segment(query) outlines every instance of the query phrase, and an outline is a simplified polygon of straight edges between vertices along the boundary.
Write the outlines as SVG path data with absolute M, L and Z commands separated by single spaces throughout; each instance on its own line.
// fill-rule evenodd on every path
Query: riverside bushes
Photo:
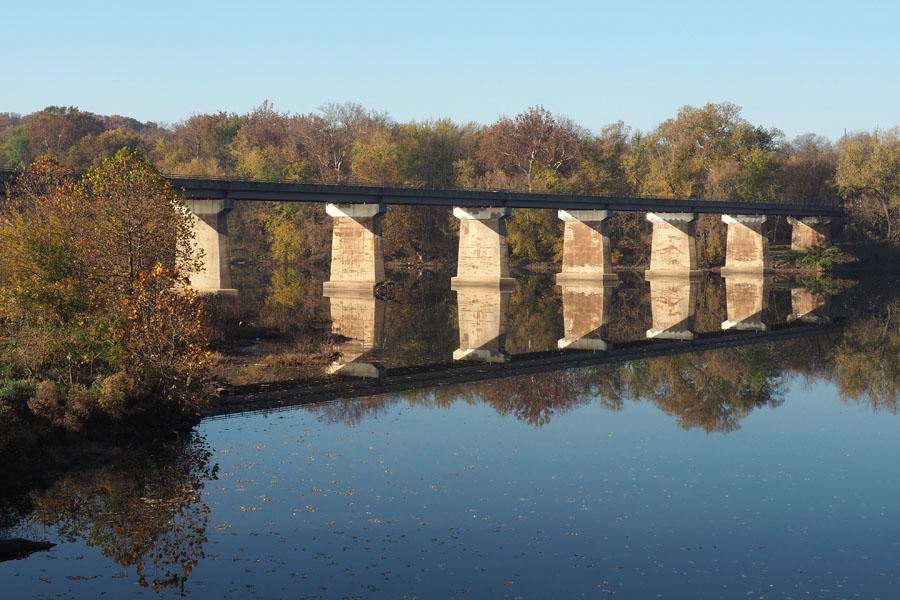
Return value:
M 0 210 L 0 420 L 41 425 L 50 429 L 79 430 L 87 426 L 150 415 L 162 421 L 194 415 L 204 389 L 206 360 L 203 304 L 189 286 L 186 274 L 197 267 L 189 215 L 166 179 L 136 152 L 125 148 L 77 180 L 51 159 L 38 159 L 18 179 Z

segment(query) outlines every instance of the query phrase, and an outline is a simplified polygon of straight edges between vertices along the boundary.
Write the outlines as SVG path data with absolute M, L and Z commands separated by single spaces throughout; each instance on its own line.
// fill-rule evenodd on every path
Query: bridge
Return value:
M 804 216 L 842 216 L 842 209 L 834 206 L 797 204 L 759 203 L 636 196 L 598 195 L 580 195 L 553 193 L 513 192 L 506 190 L 421 189 L 410 188 L 313 184 L 184 177 L 169 177 L 173 187 L 183 193 L 187 200 L 220 199 L 231 201 L 265 201 L 352 204 L 384 204 L 389 205 L 483 207 L 583 210 L 646 211 L 705 213 L 726 213 Z
M 659 302 L 654 305 L 654 320 L 659 313 L 658 326 L 647 332 L 650 337 L 686 339 L 692 335 L 679 324 L 689 320 L 699 278 L 694 224 L 698 213 L 718 213 L 727 227 L 725 263 L 720 270 L 728 289 L 748 291 L 747 297 L 758 297 L 771 272 L 765 224 L 770 216 L 785 215 L 792 226 L 792 249 L 800 251 L 830 244 L 831 219 L 843 216 L 841 207 L 821 205 L 759 203 L 690 199 L 460 190 L 438 190 L 172 177 L 172 185 L 181 192 L 193 216 L 195 239 L 203 252 L 204 268 L 192 277 L 192 286 L 204 293 L 233 295 L 229 263 L 227 215 L 237 201 L 321 202 L 333 220 L 330 280 L 324 283 L 324 294 L 332 299 L 332 311 L 351 310 L 359 300 L 374 301 L 374 288 L 385 279 L 380 220 L 388 205 L 447 206 L 460 221 L 456 276 L 450 281 L 462 304 L 473 307 L 473 314 L 499 314 L 497 307 L 516 284 L 510 275 L 505 220 L 512 208 L 555 209 L 564 224 L 562 269 L 556 278 L 564 293 L 590 295 L 590 302 L 602 301 L 602 290 L 614 285 L 618 279 L 611 265 L 607 218 L 615 211 L 644 211 L 653 228 L 649 269 L 644 274 Z M 0 172 L 0 183 L 9 182 L 14 172 Z M 746 326 L 747 319 L 731 320 L 734 327 Z M 470 356 L 490 356 L 473 350 Z M 469 317 L 460 312 L 460 322 Z
M 607 228 L 608 217 L 615 211 L 642 211 L 653 226 L 650 267 L 644 275 L 658 298 L 667 297 L 671 314 L 688 318 L 693 286 L 699 278 L 694 224 L 698 213 L 720 214 L 727 227 L 726 260 L 720 271 L 731 289 L 763 288 L 770 269 L 765 223 L 770 216 L 788 216 L 792 227 L 792 248 L 799 251 L 830 244 L 831 219 L 843 216 L 841 207 L 818 205 L 761 203 L 644 197 L 509 192 L 505 191 L 441 190 L 185 178 L 171 178 L 172 184 L 182 193 L 195 218 L 195 234 L 205 256 L 205 269 L 192 279 L 199 291 L 221 294 L 237 294 L 231 287 L 228 260 L 227 214 L 236 201 L 322 202 L 333 221 L 330 280 L 324 283 L 324 294 L 332 299 L 334 311 L 340 311 L 341 297 L 347 306 L 361 298 L 373 299 L 374 288 L 385 279 L 380 220 L 388 205 L 451 207 L 460 224 L 456 277 L 452 278 L 452 290 L 488 303 L 475 311 L 496 312 L 494 306 L 516 284 L 510 275 L 505 220 L 512 208 L 555 209 L 564 224 L 562 270 L 556 281 L 565 290 L 594 290 L 612 285 L 618 280 L 611 263 L 611 248 Z M 671 317 L 667 325 L 654 328 L 654 337 L 686 337 Z

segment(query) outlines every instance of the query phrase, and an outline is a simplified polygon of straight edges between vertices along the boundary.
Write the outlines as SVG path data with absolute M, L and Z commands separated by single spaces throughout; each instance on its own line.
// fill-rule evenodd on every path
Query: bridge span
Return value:
M 842 208 L 833 206 L 635 197 L 462 190 L 438 190 L 174 178 L 171 183 L 181 191 L 195 218 L 196 237 L 205 254 L 205 270 L 194 277 L 194 287 L 207 293 L 236 294 L 229 283 L 226 215 L 236 201 L 324 202 L 327 215 L 333 217 L 331 276 L 323 286 L 326 297 L 371 296 L 376 285 L 385 279 L 380 220 L 388 205 L 452 207 L 452 214 L 459 219 L 459 244 L 456 273 L 451 287 L 462 295 L 512 290 L 516 282 L 510 277 L 505 220 L 513 208 L 555 209 L 564 224 L 562 270 L 556 278 L 560 285 L 609 284 L 618 280 L 611 263 L 611 246 L 606 224 L 615 211 L 642 211 L 653 228 L 650 266 L 645 278 L 654 286 L 680 296 L 699 276 L 694 228 L 698 213 L 720 214 L 727 227 L 726 260 L 720 272 L 737 285 L 742 275 L 763 275 L 771 272 L 765 223 L 771 216 L 786 215 L 793 228 L 792 248 L 801 251 L 830 244 L 832 219 L 842 217 Z
M 227 215 L 237 201 L 267 201 L 324 203 L 327 214 L 333 217 L 331 274 L 323 289 L 327 297 L 371 297 L 375 286 L 385 279 L 380 220 L 388 205 L 452 207 L 452 214 L 460 220 L 457 271 L 451 286 L 460 293 L 473 294 L 512 290 L 516 282 L 510 277 L 505 222 L 512 208 L 555 209 L 564 223 L 562 270 L 557 277 L 559 285 L 609 285 L 617 280 L 610 259 L 610 241 L 607 231 L 608 217 L 616 211 L 642 211 L 653 227 L 650 266 L 645 275 L 652 288 L 667 290 L 666 295 L 682 297 L 699 275 L 694 227 L 698 213 L 718 213 L 727 226 L 726 261 L 720 272 L 737 286 L 752 285 L 742 280 L 771 272 L 765 224 L 770 216 L 785 215 L 793 228 L 792 248 L 799 251 L 830 244 L 832 220 L 843 216 L 841 207 L 822 205 L 758 203 L 689 199 L 462 190 L 440 190 L 171 177 L 172 185 L 181 192 L 193 215 L 196 241 L 203 252 L 204 268 L 192 277 L 192 285 L 201 292 L 233 295 L 229 263 Z M 0 172 L 0 184 L 9 184 L 14 172 Z
M 183 177 L 170 177 L 171 184 L 189 200 L 222 199 L 233 201 L 268 201 L 345 204 L 377 204 L 422 206 L 481 207 L 662 212 L 783 215 L 794 216 L 842 216 L 841 207 L 822 205 L 766 203 L 613 195 L 588 195 L 553 193 L 513 192 L 506 190 L 479 190 L 410 188 L 314 184 Z

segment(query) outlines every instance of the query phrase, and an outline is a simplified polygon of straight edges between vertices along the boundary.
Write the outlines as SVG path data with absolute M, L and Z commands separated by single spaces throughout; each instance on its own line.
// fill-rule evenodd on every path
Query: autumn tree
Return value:
M 581 154 L 582 142 L 587 133 L 568 118 L 555 116 L 541 106 L 534 106 L 513 118 L 503 117 L 482 132 L 478 144 L 476 155 L 488 172 L 486 181 L 497 181 L 497 174 L 504 175 L 509 186 L 530 191 L 558 188 L 562 178 L 573 171 Z M 515 210 L 508 221 L 508 240 L 514 256 L 532 260 L 553 260 L 560 250 L 558 241 L 561 231 L 560 222 L 551 211 Z
M 325 183 L 344 183 L 350 177 L 350 159 L 354 144 L 363 139 L 377 126 L 390 126 L 390 119 L 384 114 L 365 110 L 361 105 L 354 103 L 329 103 L 319 108 L 319 112 L 307 115 L 297 121 L 297 131 L 307 157 L 316 170 L 319 180 Z
M 115 155 L 121 148 L 128 147 L 140 150 L 144 155 L 152 152 L 154 145 L 154 139 L 148 135 L 144 135 L 133 130 L 125 128 L 107 129 L 98 135 L 89 134 L 85 136 L 72 146 L 60 161 L 75 172 L 85 172 L 91 167 L 98 167 L 107 159 Z
M 567 173 L 573 168 L 581 152 L 581 141 L 586 132 L 568 118 L 555 116 L 539 104 L 519 114 L 513 119 L 504 116 L 484 131 L 478 144 L 477 156 L 488 169 L 502 170 L 511 176 L 521 178 L 523 187 L 529 192 L 538 187 L 545 189 L 552 187 L 558 181 L 558 177 Z
M 588 137 L 582 141 L 580 161 L 564 186 L 570 193 L 597 194 L 628 194 L 633 190 L 628 178 L 626 166 L 630 150 L 631 129 L 621 121 L 603 127 L 599 135 Z
M 186 289 L 185 273 L 198 267 L 193 246 L 190 218 L 168 181 L 134 151 L 124 149 L 76 181 L 49 158 L 38 161 L 16 183 L 0 217 L 0 363 L 13 366 L 18 376 L 37 383 L 28 408 L 57 425 L 76 428 L 98 411 L 128 413 L 149 408 L 145 401 L 158 391 L 179 389 L 185 396 L 170 399 L 178 411 L 203 382 L 203 330 L 196 326 L 203 311 L 195 294 Z
M 28 116 L 27 125 L 28 145 L 32 156 L 48 154 L 58 158 L 84 136 L 100 134 L 105 128 L 102 120 L 92 113 L 81 111 L 74 107 L 66 107 L 50 106 L 39 112 Z
M 237 161 L 234 150 L 231 145 L 238 132 L 248 122 L 248 117 L 231 113 L 219 112 L 214 114 L 196 114 L 182 122 L 176 123 L 170 132 L 158 139 L 154 153 L 159 164 L 168 173 L 186 175 L 224 175 L 234 171 Z
M 789 143 L 780 145 L 779 152 L 782 156 L 778 173 L 777 196 L 779 201 L 787 203 L 810 203 L 835 204 L 839 201 L 834 179 L 838 159 L 838 155 L 834 144 L 826 138 L 812 134 L 806 134 L 797 137 Z
M 396 186 L 401 184 L 401 178 L 399 164 L 400 155 L 399 146 L 393 138 L 391 131 L 384 127 L 377 127 L 364 139 L 359 139 L 354 142 L 351 149 L 352 171 L 353 183 L 383 186 Z
M 900 228 L 897 224 L 900 213 L 900 128 L 896 127 L 887 131 L 876 130 L 873 134 L 863 133 L 842 138 L 838 145 L 839 154 L 835 181 L 843 197 L 849 202 L 854 223 L 864 237 L 896 242 L 900 235 Z

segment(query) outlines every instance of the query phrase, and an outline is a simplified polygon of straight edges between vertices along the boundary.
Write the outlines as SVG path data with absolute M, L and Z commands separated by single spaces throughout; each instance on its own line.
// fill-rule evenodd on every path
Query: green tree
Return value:
M 0 131 L 0 168 L 12 168 L 24 166 L 29 153 L 27 127 L 25 124 L 8 127 Z
M 642 138 L 634 146 L 635 155 L 630 162 L 631 179 L 640 184 L 638 192 L 673 197 L 709 197 L 714 195 L 727 198 L 731 196 L 747 159 L 754 147 L 766 152 L 774 150 L 782 132 L 754 126 L 740 116 L 740 107 L 727 102 L 715 104 L 711 103 L 701 108 L 685 106 L 680 109 L 676 118 L 663 122 L 646 139 Z M 741 168 L 724 167 L 729 163 L 735 163 Z
M 774 201 L 776 180 L 779 164 L 774 152 L 767 152 L 758 146 L 754 146 L 750 151 L 745 160 L 744 171 L 744 176 L 737 190 L 739 196 L 746 201 L 753 202 L 769 202 Z

